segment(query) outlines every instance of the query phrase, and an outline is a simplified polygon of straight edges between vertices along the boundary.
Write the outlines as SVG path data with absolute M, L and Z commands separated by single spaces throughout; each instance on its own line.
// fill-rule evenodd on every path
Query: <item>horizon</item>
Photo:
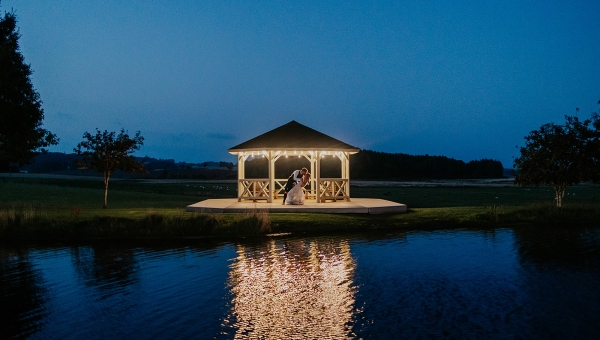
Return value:
M 445 156 L 466 162 L 483 159 L 497 160 L 510 169 L 526 134 L 548 122 L 562 123 L 565 114 L 586 117 L 597 110 L 600 97 L 600 46 L 598 42 L 600 3 L 595 1 L 535 3 L 495 1 L 485 3 L 432 1 L 425 4 L 400 1 L 338 3 L 306 2 L 235 2 L 165 3 L 136 0 L 125 3 L 119 1 L 93 2 L 2 0 L 0 10 L 17 14 L 21 52 L 33 71 L 31 80 L 42 101 L 45 117 L 42 125 L 60 138 L 60 144 L 48 149 L 55 152 L 71 152 L 87 130 L 140 131 L 146 142 L 139 153 L 199 164 L 207 159 L 234 161 L 227 149 L 293 120 L 358 148 L 390 153 Z
M 140 155 L 134 154 L 135 157 L 144 159 L 145 158 L 151 158 L 160 161 L 168 161 L 172 160 L 176 164 L 182 163 L 191 164 L 201 165 L 203 163 L 212 163 L 229 162 L 236 166 L 237 166 L 237 161 L 213 160 L 205 160 L 197 162 L 191 162 L 180 160 L 173 158 L 159 158 L 146 154 L 142 156 Z M 485 158 L 466 161 L 445 156 L 441 155 L 426 155 L 405 154 L 405 155 L 417 157 L 444 157 L 458 161 L 464 162 L 465 164 L 471 161 L 480 161 L 487 160 Z M 48 153 L 57 153 L 65 155 L 76 155 L 76 153 L 72 152 L 69 153 L 60 151 L 48 151 Z M 363 151 L 379 152 L 381 151 L 362 149 L 358 152 Z M 503 168 L 507 170 L 513 170 L 513 167 L 508 168 L 502 163 Z M 403 154 L 401 153 L 389 153 L 392 154 Z M 487 158 L 488 161 L 491 158 Z M 491 160 L 496 161 L 496 160 L 491 159 Z

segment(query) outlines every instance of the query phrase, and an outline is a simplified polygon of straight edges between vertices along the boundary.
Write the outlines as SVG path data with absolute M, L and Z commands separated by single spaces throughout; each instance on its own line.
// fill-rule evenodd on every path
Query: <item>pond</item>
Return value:
M 318 237 L 277 236 L 245 241 L 188 240 L 175 243 L 169 242 L 120 243 L 102 242 L 76 245 L 0 245 L 0 305 L 2 338 L 104 339 L 108 338 L 153 339 L 187 338 L 192 339 L 280 339 L 297 338 L 320 339 L 461 338 L 599 338 L 600 327 L 600 228 L 558 228 L 520 227 L 511 229 L 413 231 Z

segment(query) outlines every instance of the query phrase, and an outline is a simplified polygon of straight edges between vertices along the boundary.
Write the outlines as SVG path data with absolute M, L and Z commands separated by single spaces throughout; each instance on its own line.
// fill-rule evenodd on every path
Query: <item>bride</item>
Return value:
M 301 180 L 297 182 L 295 186 L 289 191 L 286 200 L 286 204 L 297 205 L 303 205 L 305 200 L 304 187 L 309 183 L 310 177 L 310 173 L 307 173 L 303 175 Z

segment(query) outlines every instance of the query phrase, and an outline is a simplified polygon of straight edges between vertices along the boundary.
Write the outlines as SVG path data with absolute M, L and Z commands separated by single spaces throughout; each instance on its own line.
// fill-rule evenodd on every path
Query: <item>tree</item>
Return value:
M 591 118 L 582 121 L 576 116 L 565 116 L 566 121 L 564 125 L 559 125 L 552 123 L 542 125 L 539 130 L 531 131 L 525 138 L 525 146 L 520 148 L 521 155 L 514 160 L 515 174 L 515 184 L 523 186 L 530 186 L 549 185 L 555 190 L 556 207 L 562 207 L 566 187 L 590 180 L 597 181 L 599 177 L 599 154 L 600 150 L 599 143 L 600 120 L 598 114 L 594 113 Z
M 15 14 L 5 12 L 4 16 L 0 18 L 0 171 L 8 168 L 11 162 L 21 165 L 30 163 L 33 157 L 40 151 L 45 152 L 44 148 L 58 143 L 58 137 L 41 127 L 44 115 L 39 94 L 35 90 L 30 80 L 31 70 L 30 65 L 24 64 L 24 58 L 20 51 L 18 42 L 20 35 L 16 27 L 17 20 Z
M 588 173 L 586 177 L 594 182 L 600 182 L 600 114 L 597 112 L 592 114 L 591 121 L 593 129 L 590 129 L 585 151 L 590 165 L 587 167 Z M 599 106 L 600 105 L 600 101 L 598 101 Z
M 110 132 L 106 131 L 102 132 L 96 129 L 96 134 L 93 135 L 86 131 L 83 136 L 84 141 L 80 142 L 73 151 L 84 158 L 75 161 L 77 165 L 81 167 L 83 171 L 88 170 L 94 170 L 103 173 L 105 190 L 103 208 L 107 209 L 107 197 L 109 180 L 112 172 L 119 170 L 127 172 L 137 172 L 143 174 L 145 173 L 142 162 L 138 162 L 131 154 L 135 151 L 139 150 L 143 143 L 144 138 L 141 136 L 139 130 L 132 139 L 123 128 L 117 136 L 115 132 Z

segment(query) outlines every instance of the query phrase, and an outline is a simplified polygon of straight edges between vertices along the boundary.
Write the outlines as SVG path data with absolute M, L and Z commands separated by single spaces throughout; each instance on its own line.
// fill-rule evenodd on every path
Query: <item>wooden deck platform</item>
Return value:
M 266 211 L 270 213 L 291 213 L 295 212 L 314 213 L 367 214 L 396 213 L 402 213 L 407 211 L 407 205 L 381 199 L 365 198 L 352 198 L 350 202 L 342 201 L 321 203 L 317 203 L 316 200 L 306 200 L 305 205 L 283 205 L 279 199 L 276 203 L 256 202 L 246 201 L 238 202 L 235 197 L 230 199 L 209 199 L 187 206 L 186 211 L 191 212 L 216 213 L 239 213 L 256 211 L 257 210 Z

